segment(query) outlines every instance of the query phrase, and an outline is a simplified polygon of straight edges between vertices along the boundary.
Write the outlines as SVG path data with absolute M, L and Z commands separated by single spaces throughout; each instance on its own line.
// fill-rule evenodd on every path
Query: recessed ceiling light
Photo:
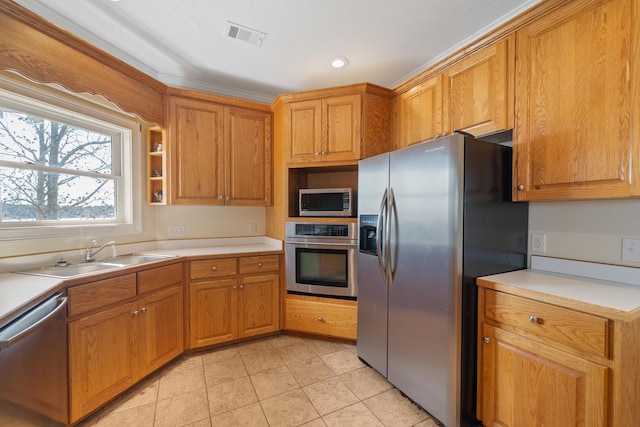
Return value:
M 348 65 L 349 61 L 346 58 L 342 57 L 337 57 L 332 60 L 331 65 L 333 67 L 339 69 L 339 68 L 343 68 Z

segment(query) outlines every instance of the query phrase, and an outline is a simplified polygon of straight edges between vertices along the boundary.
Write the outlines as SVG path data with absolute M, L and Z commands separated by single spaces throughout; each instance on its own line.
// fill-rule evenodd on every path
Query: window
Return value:
M 132 172 L 140 137 L 139 125 L 132 119 L 81 100 L 49 90 L 41 91 L 21 84 L 10 88 L 18 91 L 6 91 L 7 82 L 0 77 L 0 239 L 8 239 L 71 234 L 80 230 L 95 233 L 128 233 L 139 230 L 139 177 L 135 180 Z

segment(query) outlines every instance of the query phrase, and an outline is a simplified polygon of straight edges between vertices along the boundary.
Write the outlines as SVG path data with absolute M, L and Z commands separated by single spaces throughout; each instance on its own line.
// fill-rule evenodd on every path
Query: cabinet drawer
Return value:
M 176 264 L 154 268 L 138 272 L 138 293 L 142 294 L 183 282 L 183 263 L 178 263 Z
M 352 339 L 356 339 L 357 331 L 357 307 L 355 303 L 331 303 L 294 299 L 286 299 L 286 310 L 285 329 Z
M 237 258 L 220 258 L 222 259 L 217 259 L 194 261 L 190 261 L 190 279 L 201 279 L 237 275 Z
M 263 256 L 245 257 L 239 258 L 239 274 L 246 274 L 268 272 L 274 272 L 279 270 L 279 255 L 270 255 L 268 256 Z
M 69 316 L 74 316 L 80 314 L 105 306 L 132 298 L 136 297 L 136 273 L 126 275 L 98 281 L 83 285 L 68 288 L 69 306 L 68 304 Z
M 608 319 L 528 299 L 491 290 L 487 290 L 485 295 L 485 317 L 506 325 L 510 325 L 519 331 L 537 335 L 544 339 L 554 341 L 570 348 L 604 357 L 608 357 Z

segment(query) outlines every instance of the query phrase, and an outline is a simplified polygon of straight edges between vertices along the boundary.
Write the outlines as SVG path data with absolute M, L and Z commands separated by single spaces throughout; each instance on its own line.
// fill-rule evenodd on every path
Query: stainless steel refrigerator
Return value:
M 475 408 L 476 391 L 477 297 L 475 277 L 526 268 L 528 213 L 527 203 L 511 203 L 511 148 L 501 145 L 455 134 L 449 137 L 437 139 L 360 161 L 358 175 L 359 237 L 358 270 L 358 325 L 357 348 L 358 356 L 383 375 L 402 392 L 447 426 L 476 425 Z

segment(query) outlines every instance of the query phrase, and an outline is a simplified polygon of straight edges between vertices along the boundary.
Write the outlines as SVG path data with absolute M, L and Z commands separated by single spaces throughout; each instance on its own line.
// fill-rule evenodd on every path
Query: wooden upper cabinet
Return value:
M 322 100 L 308 100 L 288 103 L 285 107 L 285 117 L 287 123 L 285 127 L 286 132 L 285 136 L 288 161 L 292 163 L 315 161 L 319 160 L 322 147 Z
M 297 167 L 304 164 L 332 163 L 336 164 L 355 163 L 360 159 L 390 150 L 390 131 L 392 91 L 366 83 L 362 84 L 284 95 L 278 98 L 274 109 L 281 119 L 282 129 L 278 143 L 283 145 L 286 162 Z
M 479 136 L 513 128 L 514 88 L 514 65 L 515 61 L 514 46 L 514 36 L 510 37 L 492 45 L 486 47 L 476 53 L 469 56 L 445 71 L 443 75 L 444 83 L 444 99 L 446 130 L 449 134 L 456 130 L 462 130 Z
M 171 204 L 224 204 L 224 191 L 224 107 L 219 105 L 208 102 L 183 98 L 171 97 L 169 103 L 170 141 L 170 160 Z
M 361 95 L 348 95 L 307 101 L 294 102 L 288 105 L 286 111 L 289 121 L 287 142 L 290 163 L 329 161 L 358 160 L 360 156 L 361 102 Z
M 640 122 L 637 117 L 640 112 L 640 24 L 637 0 L 587 0 L 571 2 L 516 32 L 516 91 L 514 145 L 514 200 L 619 198 L 640 195 L 640 147 Z
M 225 171 L 225 203 L 233 205 L 270 205 L 272 198 L 272 167 L 271 114 L 263 112 L 234 107 L 228 107 L 226 117 L 227 125 L 225 135 L 226 139 L 225 150 L 227 161 Z
M 322 101 L 323 122 L 322 131 L 323 132 L 321 156 L 324 161 L 360 160 L 361 128 L 361 112 L 362 106 L 361 95 L 349 95 L 347 96 L 335 97 L 327 98 Z
M 400 139 L 399 144 L 401 148 L 426 140 L 432 139 L 440 135 L 445 131 L 445 127 L 443 119 L 443 104 L 442 75 L 438 75 L 427 80 L 415 86 L 399 96 L 399 133 Z
M 172 204 L 234 205 L 266 206 L 271 204 L 272 168 L 271 113 L 245 108 L 222 105 L 204 100 L 176 97 L 171 96 L 169 102 L 169 120 L 170 126 L 169 137 L 170 179 L 171 184 L 170 199 Z

